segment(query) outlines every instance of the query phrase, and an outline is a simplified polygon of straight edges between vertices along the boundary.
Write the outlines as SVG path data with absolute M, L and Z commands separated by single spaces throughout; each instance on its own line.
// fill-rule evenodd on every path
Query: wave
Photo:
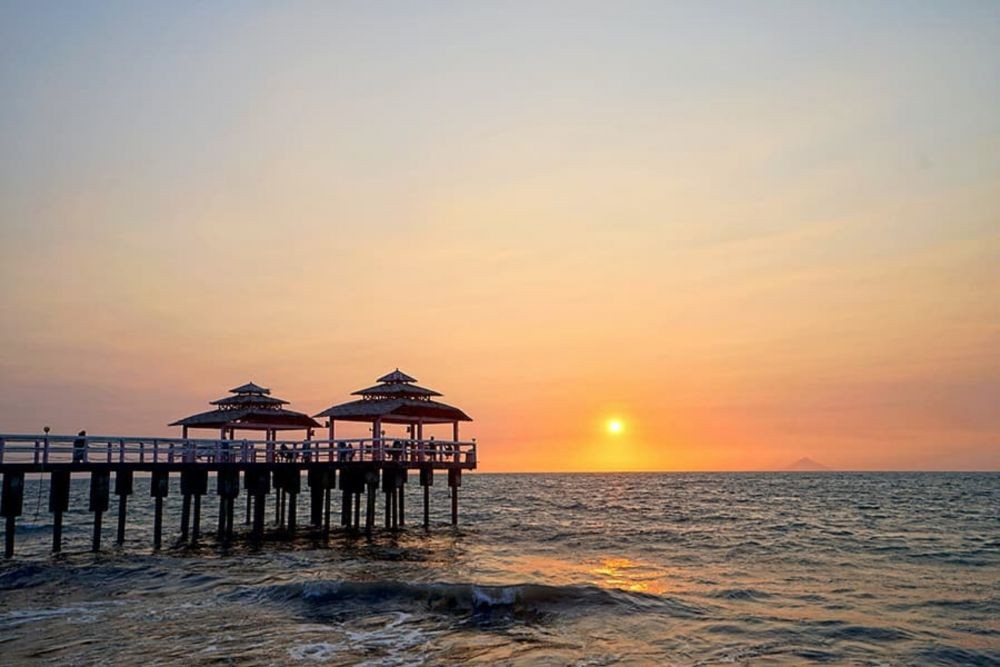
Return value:
M 667 597 L 587 585 L 554 585 L 527 583 L 508 585 L 490 585 L 442 582 L 416 583 L 393 581 L 332 581 L 326 580 L 249 588 L 232 593 L 235 597 L 279 604 L 297 604 L 319 609 L 359 605 L 369 607 L 384 604 L 393 606 L 410 605 L 455 612 L 476 612 L 508 610 L 514 612 L 561 612 L 609 607 L 625 611 L 663 612 L 677 617 L 690 618 L 705 615 L 705 609 Z

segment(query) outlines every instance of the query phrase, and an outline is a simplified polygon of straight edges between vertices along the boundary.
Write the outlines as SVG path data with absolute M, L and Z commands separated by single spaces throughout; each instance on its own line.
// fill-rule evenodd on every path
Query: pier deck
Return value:
M 93 550 L 100 550 L 102 513 L 108 511 L 112 472 L 114 493 L 118 496 L 118 544 L 124 541 L 128 497 L 133 493 L 135 472 L 150 472 L 150 496 L 155 499 L 154 548 L 161 546 L 163 500 L 168 496 L 170 475 L 178 472 L 183 503 L 181 539 L 196 541 L 200 533 L 201 498 L 208 492 L 209 472 L 215 473 L 219 508 L 219 540 L 232 540 L 234 501 L 240 494 L 241 482 L 247 498 L 246 524 L 252 524 L 252 539 L 263 537 L 266 500 L 273 486 L 275 523 L 289 534 L 294 533 L 297 520 L 296 502 L 304 470 L 307 476 L 311 502 L 310 523 L 329 534 L 331 490 L 339 488 L 342 493 L 340 525 L 348 530 L 361 530 L 361 507 L 364 500 L 364 531 L 370 534 L 375 523 L 376 491 L 381 487 L 385 495 L 385 527 L 392 530 L 405 525 L 405 488 L 409 471 L 417 471 L 423 491 L 423 524 L 429 528 L 429 490 L 436 471 L 447 471 L 451 496 L 452 524 L 458 524 L 458 494 L 462 471 L 476 469 L 476 441 L 393 438 L 278 440 L 218 439 L 0 434 L 0 472 L 3 476 L 1 515 L 5 518 L 5 557 L 13 556 L 16 519 L 22 512 L 25 473 L 49 474 L 49 509 L 53 516 L 53 552 L 61 550 L 62 514 L 68 510 L 70 477 L 73 472 L 90 475 L 89 510 L 94 513 Z

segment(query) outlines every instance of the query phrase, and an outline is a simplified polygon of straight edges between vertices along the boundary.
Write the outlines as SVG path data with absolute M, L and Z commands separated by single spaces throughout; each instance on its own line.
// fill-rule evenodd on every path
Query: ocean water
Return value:
M 114 549 L 114 511 L 106 515 L 105 553 L 88 554 L 91 524 L 86 508 L 87 480 L 74 478 L 74 510 L 66 518 L 64 555 L 49 556 L 51 533 L 45 498 L 30 479 L 18 531 L 17 558 L 0 564 L 0 663 L 43 662 L 73 664 L 444 664 L 462 662 L 517 664 L 1000 664 L 1000 474 L 767 474 L 465 475 L 461 492 L 461 527 L 447 526 L 447 487 L 433 486 L 434 525 L 429 533 L 420 528 L 419 487 L 411 477 L 407 499 L 409 529 L 394 535 L 380 530 L 370 539 L 334 533 L 328 543 L 304 529 L 292 542 L 273 538 L 257 549 L 241 541 L 224 552 L 211 535 L 217 506 L 212 495 L 204 508 L 205 541 L 196 549 L 174 546 L 181 502 L 176 487 L 166 502 L 164 550 L 151 552 L 151 501 L 140 479 L 130 506 L 128 541 L 123 550 Z M 307 502 L 300 502 L 300 526 L 308 522 Z

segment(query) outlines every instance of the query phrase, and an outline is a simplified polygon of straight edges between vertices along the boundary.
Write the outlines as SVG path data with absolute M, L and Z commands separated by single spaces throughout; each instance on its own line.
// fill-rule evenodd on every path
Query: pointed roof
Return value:
M 389 423 L 413 424 L 422 421 L 426 423 L 441 423 L 459 421 L 473 421 L 470 417 L 460 409 L 431 399 L 433 397 L 442 396 L 439 392 L 415 385 L 416 379 L 397 370 L 378 379 L 379 384 L 352 393 L 363 398 L 334 406 L 314 416 L 346 421 L 371 421 L 377 418 Z
M 393 371 L 377 379 L 377 382 L 388 383 L 414 383 L 418 381 L 416 379 L 400 371 L 398 367 Z
M 271 393 L 269 388 L 262 387 L 252 382 L 249 382 L 245 384 L 229 390 L 230 393 L 241 394 L 255 394 L 266 395 Z
M 210 402 L 216 409 L 200 413 L 172 422 L 169 426 L 185 426 L 199 428 L 217 428 L 232 427 L 240 429 L 259 430 L 271 429 L 284 430 L 304 429 L 319 427 L 318 423 L 306 414 L 283 408 L 289 402 L 276 397 L 269 396 L 271 390 L 251 382 L 230 390 L 231 395 Z

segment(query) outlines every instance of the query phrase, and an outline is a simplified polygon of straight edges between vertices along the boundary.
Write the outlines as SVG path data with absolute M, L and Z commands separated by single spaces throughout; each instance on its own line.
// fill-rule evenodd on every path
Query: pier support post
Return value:
M 94 512 L 94 521 L 92 545 L 92 551 L 96 552 L 100 550 L 102 531 L 102 521 L 103 513 L 107 511 L 109 507 L 110 475 L 110 471 L 106 470 L 100 471 L 95 470 L 91 474 L 89 505 L 88 510 Z
M 353 493 L 354 475 L 353 471 L 345 469 L 340 472 L 339 486 L 342 492 L 341 513 L 341 526 L 350 528 L 352 524 L 352 497 Z
M 199 471 L 191 469 L 181 470 L 180 483 L 180 488 L 183 499 L 181 521 L 181 539 L 187 542 L 190 532 L 189 533 L 192 501 L 195 494 L 198 481 L 197 476 Z
M 248 470 L 245 474 L 245 486 L 248 494 L 254 498 L 253 505 L 253 519 L 252 536 L 255 541 L 263 541 L 265 517 L 265 499 L 270 490 L 270 475 L 268 471 L 252 471 Z
M 326 487 L 326 469 L 322 468 L 314 467 L 308 469 L 307 479 L 310 490 L 310 524 L 315 527 L 321 527 L 323 520 L 323 504 Z
M 283 525 L 284 501 L 284 493 L 283 489 L 284 485 L 283 471 L 280 469 L 275 469 L 273 475 L 273 485 L 276 493 L 275 508 L 275 518 L 274 525 L 280 527 Z
M 3 474 L 2 495 L 0 502 L 0 515 L 5 518 L 5 533 L 4 558 L 13 558 L 15 539 L 16 517 L 21 515 L 23 507 L 24 472 L 7 472 Z
M 367 490 L 365 525 L 365 530 L 366 534 L 371 535 L 374 527 L 376 502 L 376 494 L 378 487 L 378 469 L 370 468 L 364 472 L 365 485 Z
M 428 529 L 430 525 L 429 514 L 430 499 L 429 488 L 433 485 L 434 475 L 433 467 L 428 466 L 420 468 L 420 482 L 423 492 L 423 528 Z
M 217 490 L 220 500 L 219 531 L 218 538 L 228 544 L 232 537 L 235 499 L 239 496 L 239 469 L 226 469 L 218 471 L 217 484 Z
M 457 526 L 458 522 L 458 490 L 461 485 L 461 469 L 457 468 L 449 469 L 449 486 L 451 490 L 451 522 L 453 526 Z
M 301 489 L 301 477 L 300 472 L 296 467 L 287 471 L 285 482 L 285 490 L 287 494 L 288 501 L 287 514 L 287 531 L 291 534 L 295 532 L 297 521 L 297 497 Z
M 395 470 L 387 467 L 382 469 L 382 486 L 385 497 L 385 526 L 386 530 L 394 528 L 395 500 Z
M 193 512 L 191 538 L 191 544 L 197 543 L 200 537 L 201 506 L 202 496 L 208 492 L 208 471 L 203 469 L 197 469 L 192 471 L 193 495 Z
M 398 518 L 397 527 L 405 527 L 405 486 L 408 481 L 408 470 L 404 468 L 400 468 L 397 472 L 396 481 L 397 494 Z
M 153 470 L 151 478 L 151 489 L 150 494 L 154 499 L 154 550 L 160 550 L 162 543 L 162 522 L 163 498 L 167 496 L 169 492 L 169 471 L 163 470 Z
M 61 552 L 63 512 L 68 511 L 70 486 L 70 471 L 60 470 L 52 473 L 50 479 L 49 502 L 49 510 L 53 515 L 53 541 L 52 552 L 57 553 Z
M 133 493 L 133 470 L 120 468 L 115 471 L 115 485 L 114 492 L 118 497 L 118 514 L 116 543 L 119 547 L 124 544 L 125 536 L 127 505 L 128 496 Z

